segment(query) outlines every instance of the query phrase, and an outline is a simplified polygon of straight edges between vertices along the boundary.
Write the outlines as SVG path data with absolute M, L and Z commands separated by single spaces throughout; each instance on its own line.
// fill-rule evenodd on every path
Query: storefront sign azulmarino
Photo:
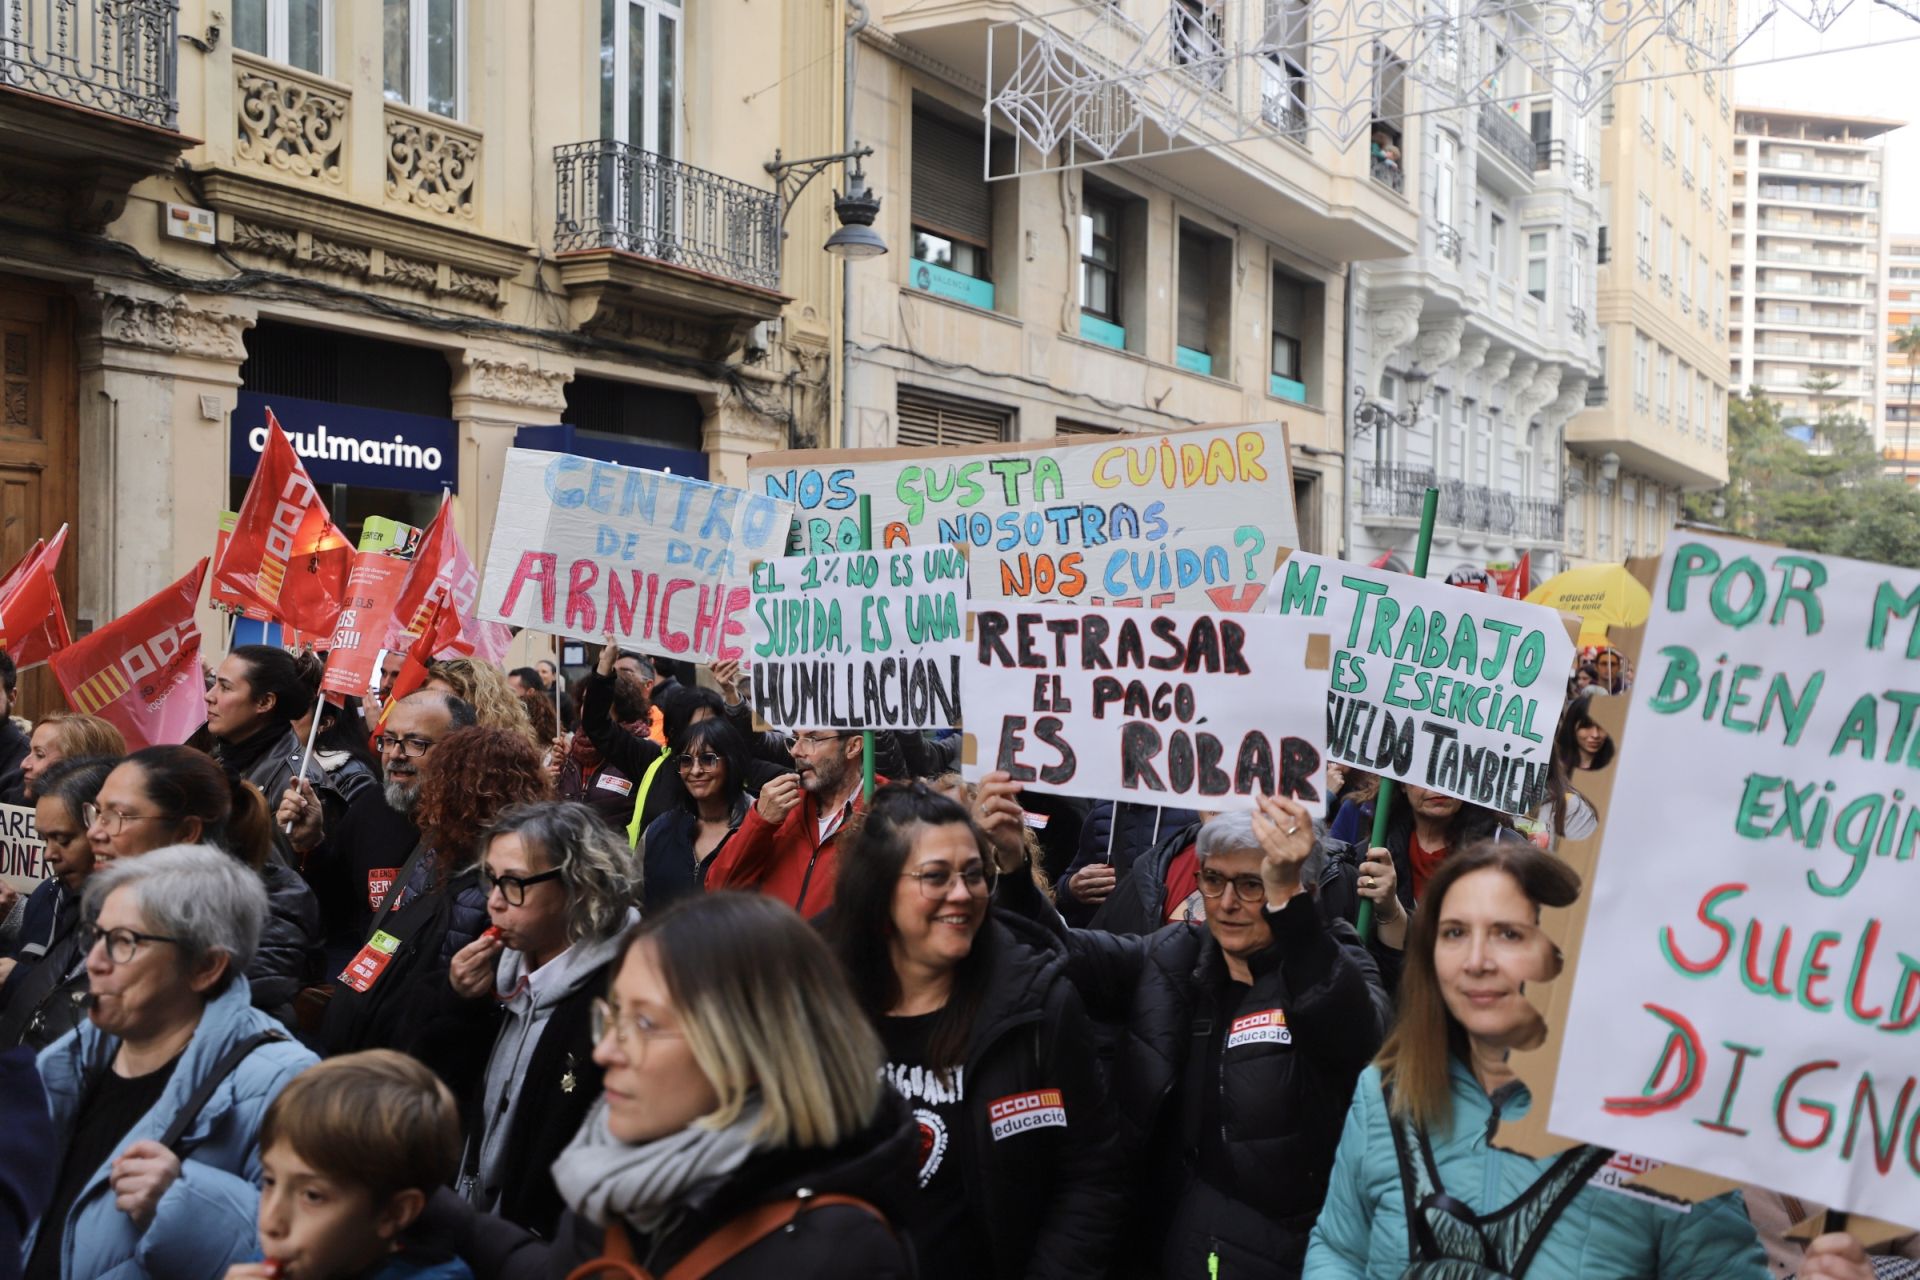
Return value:
M 252 475 L 267 438 L 267 411 L 270 407 L 317 485 L 344 484 L 363 488 L 433 492 L 458 486 L 457 423 L 451 419 L 245 391 L 240 392 L 230 427 L 230 471 L 236 475 Z

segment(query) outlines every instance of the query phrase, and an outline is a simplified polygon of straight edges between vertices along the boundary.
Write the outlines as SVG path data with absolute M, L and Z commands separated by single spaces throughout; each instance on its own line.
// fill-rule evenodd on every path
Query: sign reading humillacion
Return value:
M 1615 798 L 1600 848 L 1551 1109 L 1551 1131 L 1920 1228 L 1920 926 L 1913 908 L 1920 891 L 1920 572 L 1676 532 L 1661 559 L 1615 780 Z
M 1574 648 L 1558 615 L 1549 609 L 1295 551 L 1290 554 L 1267 593 L 1266 611 L 1282 616 L 1315 618 L 1333 637 L 1324 700 L 1326 747 L 1332 759 L 1508 814 L 1531 814 L 1550 798 L 1551 758 Z
M 762 560 L 753 565 L 753 602 L 747 634 L 756 714 L 769 725 L 789 729 L 921 729 L 958 725 L 967 575 L 964 553 L 946 546 Z
M 968 781 L 1000 768 L 1031 790 L 1213 810 L 1251 808 L 1259 795 L 1276 794 L 1317 802 L 1323 782 L 1324 731 L 1323 680 L 1312 668 L 1317 621 L 1255 614 L 1156 612 L 1127 609 L 1005 604 L 976 608 L 971 616 L 965 711 L 970 745 L 963 758 Z
M 791 505 L 728 486 L 561 453 L 513 449 L 508 453 L 477 613 L 486 619 L 585 640 L 604 640 L 610 632 L 620 646 L 697 661 L 738 660 L 750 602 L 749 567 L 753 560 L 780 552 L 792 517 Z
M 940 450 L 914 447 L 845 451 L 798 451 L 754 456 L 748 472 L 751 491 L 798 507 L 791 550 L 815 555 L 861 547 L 859 496 L 871 497 L 872 538 L 882 547 L 944 543 L 969 548 L 972 599 L 1235 611 L 1255 609 L 1266 586 L 1272 548 L 1297 542 L 1286 432 L 1280 423 L 1256 423 L 1121 438 L 1085 437 Z

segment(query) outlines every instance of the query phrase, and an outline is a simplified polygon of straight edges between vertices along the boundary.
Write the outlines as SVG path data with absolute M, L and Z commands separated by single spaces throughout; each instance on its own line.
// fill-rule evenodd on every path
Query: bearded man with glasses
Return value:
M 706 888 L 755 889 L 781 899 L 805 916 L 817 915 L 832 906 L 837 860 L 837 838 L 849 818 L 861 809 L 862 735 L 832 730 L 796 732 L 790 745 L 796 771 L 766 783 L 739 828 L 714 857 L 707 871 Z M 887 779 L 875 778 L 876 789 Z

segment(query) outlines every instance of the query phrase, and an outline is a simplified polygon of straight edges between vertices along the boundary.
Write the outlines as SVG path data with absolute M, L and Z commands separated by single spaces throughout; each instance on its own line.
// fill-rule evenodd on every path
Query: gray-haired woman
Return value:
M 480 840 L 480 874 L 492 927 L 453 956 L 444 982 L 431 984 L 410 1050 L 435 1069 L 462 1100 L 468 1139 L 459 1187 L 472 1204 L 549 1237 L 563 1208 L 548 1171 L 600 1093 L 601 1070 L 593 1061 L 591 1005 L 607 989 L 623 932 L 639 920 L 640 871 L 631 849 L 586 804 L 542 801 L 506 809 Z
M 244 971 L 253 958 L 268 911 L 268 894 L 255 873 L 221 851 L 199 845 L 165 848 L 105 867 L 88 879 L 83 899 L 91 1005 L 88 1022 L 42 1051 L 38 1061 L 61 1150 L 53 1201 L 26 1247 L 25 1276 L 38 1280 L 216 1275 L 255 1250 L 259 1173 L 256 1135 L 265 1109 L 290 1079 L 315 1061 L 314 1054 L 287 1038 L 272 1017 L 254 1009 Z M 190 1103 L 208 1081 L 219 1081 L 196 1112 Z M 169 1146 L 165 1140 L 180 1120 L 186 1125 Z

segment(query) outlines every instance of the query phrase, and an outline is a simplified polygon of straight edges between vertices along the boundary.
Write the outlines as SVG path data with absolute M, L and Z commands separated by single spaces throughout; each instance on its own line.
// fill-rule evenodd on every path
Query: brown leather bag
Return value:
M 797 1196 L 762 1204 L 733 1218 L 710 1235 L 664 1274 L 659 1280 L 703 1280 L 733 1258 L 776 1231 L 795 1224 L 803 1214 L 827 1206 L 846 1206 L 866 1212 L 891 1232 L 891 1227 L 882 1211 L 860 1198 L 836 1194 Z M 623 1228 L 615 1221 L 607 1224 L 603 1256 L 580 1265 L 568 1274 L 566 1280 L 655 1280 L 652 1274 L 636 1260 Z

